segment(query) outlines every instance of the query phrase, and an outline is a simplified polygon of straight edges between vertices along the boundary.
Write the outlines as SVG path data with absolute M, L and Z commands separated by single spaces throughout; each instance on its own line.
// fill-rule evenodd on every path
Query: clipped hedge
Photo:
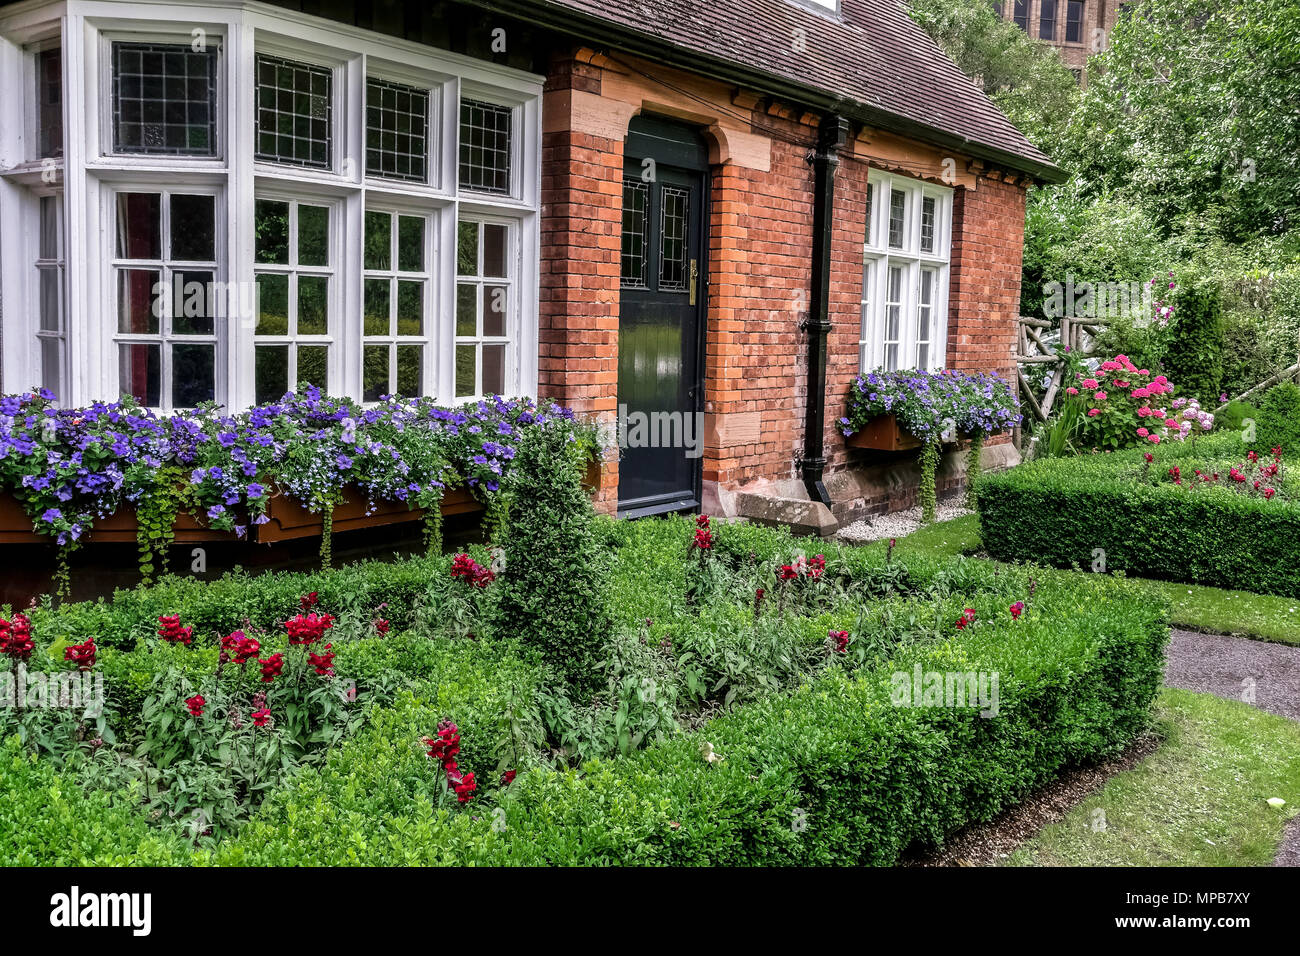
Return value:
M 852 677 L 836 670 L 791 695 L 770 697 L 629 758 L 590 762 L 577 772 L 529 771 L 470 816 L 439 809 L 430 796 L 435 771 L 409 741 L 434 712 L 410 700 L 336 752 L 323 770 L 300 774 L 291 791 L 275 795 L 235 839 L 217 850 L 213 862 L 240 865 L 401 864 L 636 865 L 742 865 L 893 864 L 910 847 L 934 846 L 963 826 L 989 819 L 1069 766 L 1118 753 L 1145 725 L 1161 678 L 1166 634 L 1163 611 L 1130 582 L 1101 577 L 1080 582 L 1055 580 L 1043 587 L 1022 620 L 1011 621 L 1000 596 L 974 599 L 981 623 L 940 644 L 921 646 L 881 669 Z M 892 707 L 888 676 L 920 662 L 925 670 L 999 671 L 999 716 L 986 719 L 967 709 Z M 359 776 L 392 784 L 382 795 L 357 784 Z M 704 755 L 706 741 L 724 760 L 710 763 Z M 948 615 L 963 602 L 949 601 L 934 613 Z
M 1300 502 L 1250 497 L 1225 488 L 1205 487 L 1192 492 L 1168 483 L 1155 484 L 1137 479 L 1139 464 L 1119 455 L 1094 458 L 1052 459 L 1029 463 L 988 477 L 977 492 L 981 540 L 989 555 L 998 560 L 1033 562 L 1090 569 L 1102 549 L 1106 571 L 1300 598 Z M 1185 473 L 1192 473 L 1192 458 L 1158 460 L 1151 468 L 1160 470 L 1176 459 Z M 1228 471 L 1229 463 L 1198 463 L 1199 468 Z

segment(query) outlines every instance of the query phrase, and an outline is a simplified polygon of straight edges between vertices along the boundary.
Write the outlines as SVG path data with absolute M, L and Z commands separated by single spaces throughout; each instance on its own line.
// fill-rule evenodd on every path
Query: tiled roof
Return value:
M 630 37 L 640 36 L 657 46 L 666 45 L 717 61 L 726 61 L 791 85 L 850 101 L 843 111 L 869 122 L 883 113 L 901 120 L 899 132 L 911 132 L 957 150 L 964 142 L 988 148 L 972 151 L 1048 178 L 1058 178 L 1050 159 L 1030 143 L 972 80 L 965 76 L 905 11 L 900 0 L 840 0 L 839 15 L 792 0 L 515 0 L 507 5 L 553 15 L 563 10 L 606 22 Z M 500 6 L 488 0 L 484 6 Z

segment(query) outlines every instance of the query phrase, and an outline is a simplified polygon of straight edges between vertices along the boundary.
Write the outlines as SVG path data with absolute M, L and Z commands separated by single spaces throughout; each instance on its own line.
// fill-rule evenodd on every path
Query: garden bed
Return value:
M 591 531 L 610 571 L 600 587 L 610 610 L 607 655 L 592 702 L 563 689 L 524 635 L 494 631 L 493 612 L 502 583 L 486 573 L 493 556 L 423 558 L 305 574 L 232 575 L 210 583 L 176 578 L 102 602 L 33 609 L 34 667 L 59 668 L 65 648 L 97 638 L 108 712 L 72 745 L 47 746 L 78 722 L 55 714 L 35 757 L 14 739 L 2 755 L 14 793 L 0 815 L 0 841 L 8 863 L 431 864 L 743 864 L 894 863 L 908 847 L 935 846 L 965 825 L 989 819 L 1069 766 L 1119 753 L 1144 727 L 1159 678 L 1165 632 L 1162 610 L 1130 583 L 1108 578 L 1034 580 L 1034 572 L 968 561 L 889 556 L 887 548 L 828 545 L 820 559 L 785 532 L 748 525 L 702 526 L 676 519 L 638 522 L 596 521 Z M 995 717 L 968 706 L 900 706 L 894 675 L 923 672 L 1000 674 Z M 283 748 L 256 799 L 244 793 L 246 768 L 228 766 L 204 741 L 228 723 L 237 698 L 267 691 L 268 727 L 233 731 L 232 745 Z M 263 685 L 256 662 L 214 681 L 219 637 L 237 630 L 260 639 L 262 660 L 283 652 L 286 674 Z M 457 724 L 459 773 L 474 772 L 478 789 L 461 805 L 424 741 L 448 718 Z M 305 649 L 286 644 L 285 623 L 310 612 L 334 616 L 326 637 Z M 140 760 L 159 765 L 162 774 L 148 792 L 122 790 Z M 192 630 L 192 644 L 160 639 L 158 618 L 173 615 Z M 330 677 L 315 676 L 304 660 L 327 640 L 333 647 Z M 193 817 L 206 785 L 219 812 L 196 831 Z M 339 685 L 355 694 L 342 712 L 328 702 Z M 185 701 L 201 691 L 207 711 L 191 719 Z M 0 714 L 0 737 L 13 731 L 13 711 Z M 303 820 L 328 822 L 329 840 Z M 60 831 L 51 815 L 80 822 Z

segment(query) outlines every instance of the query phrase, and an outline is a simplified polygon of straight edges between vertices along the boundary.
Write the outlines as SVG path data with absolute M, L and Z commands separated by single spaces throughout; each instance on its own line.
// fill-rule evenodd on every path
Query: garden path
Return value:
M 1269 712 L 1293 719 L 1300 719 L 1300 647 L 1227 636 L 1198 633 L 1174 629 L 1168 646 L 1165 683 L 1171 686 L 1246 702 Z M 1300 866 L 1300 816 L 1296 816 L 1288 825 L 1274 861 L 1274 866 Z

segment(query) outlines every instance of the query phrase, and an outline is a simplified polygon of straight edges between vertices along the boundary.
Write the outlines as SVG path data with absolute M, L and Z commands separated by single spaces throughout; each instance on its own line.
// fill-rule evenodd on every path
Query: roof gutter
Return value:
M 668 65 L 694 73 L 705 73 L 740 86 L 757 89 L 809 106 L 820 113 L 840 115 L 866 125 L 1025 173 L 1044 183 L 1062 183 L 1070 177 L 1063 169 L 911 120 L 847 97 L 840 96 L 718 56 L 689 49 L 587 13 L 536 0 L 462 0 L 470 4 L 566 34 L 580 34 L 583 42 L 602 42 Z

